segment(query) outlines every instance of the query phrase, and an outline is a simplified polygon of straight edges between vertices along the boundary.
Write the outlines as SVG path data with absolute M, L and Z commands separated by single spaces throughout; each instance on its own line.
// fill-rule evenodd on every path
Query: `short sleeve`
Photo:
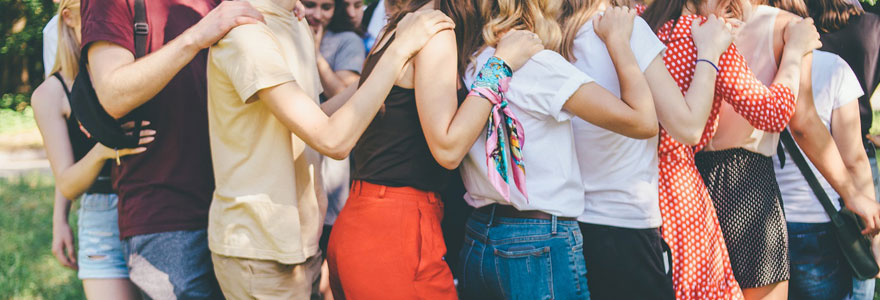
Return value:
M 578 69 L 557 53 L 549 50 L 543 50 L 535 55 L 513 74 L 507 94 L 509 100 L 524 110 L 541 115 L 549 116 L 560 122 L 570 119 L 573 115 L 563 110 L 563 106 L 574 93 L 583 85 L 595 81 Z
M 631 42 L 631 46 L 633 51 L 636 55 L 637 62 L 642 72 L 646 71 L 652 61 L 667 48 L 654 33 L 645 20 L 640 17 L 636 17 L 634 20 Z
M 855 100 L 864 95 L 861 85 L 852 69 L 849 66 L 841 57 L 834 55 L 834 69 L 839 81 L 838 88 L 835 99 L 833 109 L 836 109 L 845 105 L 854 100 Z
M 213 64 L 228 77 L 242 101 L 247 101 L 260 90 L 296 80 L 288 68 L 277 40 L 264 24 L 250 24 L 240 26 L 233 29 L 222 39 L 210 49 L 210 56 Z
M 343 32 L 336 34 L 339 40 L 338 47 L 334 53 L 333 64 L 331 67 L 334 71 L 346 70 L 361 73 L 365 58 L 366 52 L 363 42 L 354 32 Z
M 135 53 L 134 45 L 133 20 L 133 14 L 129 1 L 123 0 L 81 0 L 81 26 L 82 50 L 86 51 L 88 47 L 92 42 L 101 41 L 105 41 L 113 43 L 128 49 L 131 53 Z

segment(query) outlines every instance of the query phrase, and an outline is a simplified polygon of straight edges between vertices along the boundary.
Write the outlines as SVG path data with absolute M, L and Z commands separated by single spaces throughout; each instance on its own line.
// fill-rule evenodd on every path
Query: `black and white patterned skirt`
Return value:
M 781 197 L 771 158 L 740 148 L 720 151 L 704 151 L 696 154 L 696 164 L 713 200 L 729 254 L 734 274 L 741 288 L 755 288 L 790 279 L 789 253 L 786 224 L 781 203 Z

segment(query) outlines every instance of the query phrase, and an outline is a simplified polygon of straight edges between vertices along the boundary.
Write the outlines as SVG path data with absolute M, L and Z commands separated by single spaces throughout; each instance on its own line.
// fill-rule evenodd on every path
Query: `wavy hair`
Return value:
M 560 9 L 560 0 L 480 0 L 479 8 L 483 22 L 482 36 L 486 45 L 493 46 L 497 44 L 500 39 L 500 34 L 513 29 L 529 30 L 537 34 L 542 41 L 546 49 L 558 51 L 562 43 L 562 32 L 557 20 Z
M 75 78 L 79 70 L 80 48 L 80 40 L 76 35 L 76 31 L 64 21 L 63 13 L 66 9 L 79 14 L 80 8 L 80 0 L 61 0 L 59 4 L 57 13 L 58 19 L 58 43 L 55 61 L 50 74 L 60 72 L 63 77 L 70 79 Z

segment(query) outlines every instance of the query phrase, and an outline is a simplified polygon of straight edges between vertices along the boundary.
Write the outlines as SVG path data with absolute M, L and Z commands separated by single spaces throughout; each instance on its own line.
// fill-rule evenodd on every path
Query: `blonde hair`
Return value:
M 63 16 L 64 9 L 79 12 L 80 0 L 60 0 L 57 14 L 58 18 L 58 44 L 55 61 L 54 65 L 50 74 L 60 72 L 63 77 L 70 79 L 75 78 L 79 69 L 80 47 L 79 39 L 76 35 L 76 31 L 65 22 Z
M 556 20 L 560 9 L 559 4 L 560 0 L 481 0 L 480 10 L 484 24 L 482 31 L 482 35 L 486 45 L 495 46 L 500 39 L 499 34 L 512 29 L 523 29 L 532 31 L 537 34 L 542 41 L 546 49 L 558 51 L 562 41 L 562 32 Z
M 562 9 L 558 19 L 561 25 L 563 37 L 559 53 L 567 59 L 571 61 L 575 60 L 573 52 L 574 41 L 581 27 L 589 21 L 597 13 L 602 0 L 563 0 Z M 625 6 L 634 8 L 636 3 L 632 0 L 610 0 L 608 6 Z

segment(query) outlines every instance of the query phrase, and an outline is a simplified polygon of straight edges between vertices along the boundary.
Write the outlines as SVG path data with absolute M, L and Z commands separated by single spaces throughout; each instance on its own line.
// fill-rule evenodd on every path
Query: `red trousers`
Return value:
M 330 271 L 330 283 L 335 299 L 457 299 L 452 273 L 443 259 L 446 250 L 440 224 L 443 217 L 443 205 L 437 194 L 408 187 L 389 187 L 356 181 L 352 185 L 348 201 L 335 222 L 329 241 L 327 258 Z

